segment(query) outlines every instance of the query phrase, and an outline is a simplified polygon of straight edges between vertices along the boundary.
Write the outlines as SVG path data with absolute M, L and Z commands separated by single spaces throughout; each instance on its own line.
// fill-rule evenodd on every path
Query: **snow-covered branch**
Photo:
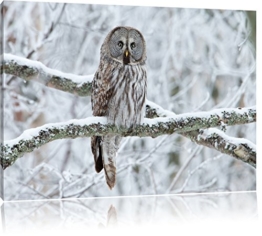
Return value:
M 182 135 L 190 139 L 194 142 L 200 145 L 215 149 L 222 153 L 229 155 L 249 164 L 254 167 L 256 167 L 256 145 L 246 139 L 242 138 L 237 138 L 231 137 L 227 135 L 222 131 L 218 129 L 214 128 L 210 128 L 206 130 L 202 130 L 204 129 L 180 133 Z M 152 117 L 168 117 L 176 115 L 169 111 L 164 109 L 158 105 L 152 102 L 148 101 L 147 104 L 147 116 Z M 256 121 L 256 114 L 254 118 Z
M 89 96 L 91 93 L 93 75 L 83 76 L 77 76 L 73 74 L 65 73 L 47 67 L 40 62 L 28 59 L 10 54 L 3 54 L 3 63 L 1 66 L 1 73 L 9 74 L 12 75 L 17 76 L 27 81 L 33 80 L 52 88 L 54 88 L 62 91 L 71 93 L 80 96 Z
M 138 126 L 133 129 L 126 129 L 124 128 L 118 129 L 113 125 L 107 123 L 105 117 L 91 117 L 84 119 L 75 120 L 59 123 L 49 124 L 36 128 L 26 130 L 24 133 L 14 140 L 6 141 L 1 148 L 1 161 L 3 168 L 5 168 L 13 164 L 16 160 L 19 157 L 26 153 L 31 152 L 35 149 L 51 141 L 59 139 L 74 138 L 95 136 L 102 136 L 109 133 L 114 134 L 118 133 L 124 136 L 135 136 L 144 137 L 149 136 L 153 138 L 162 135 L 175 133 L 183 133 L 205 128 L 220 126 L 222 121 L 228 125 L 232 125 L 248 123 L 256 121 L 256 111 L 255 106 L 251 108 L 233 109 L 218 109 L 208 112 L 188 113 L 151 119 L 146 118 L 143 124 Z M 159 112 L 160 108 L 156 106 L 150 110 L 148 105 L 147 110 L 147 114 L 151 114 Z M 256 151 L 252 149 L 254 156 Z M 250 160 L 242 160 L 246 162 Z M 152 106 L 153 103 L 149 102 Z
M 217 150 L 222 153 L 232 156 L 255 167 L 256 167 L 256 145 L 246 139 L 241 138 L 237 138 L 231 137 L 227 135 L 222 131 L 217 129 L 211 128 L 206 130 L 200 130 L 183 133 L 183 135 L 189 138 L 194 142 L 200 145 L 203 145 Z

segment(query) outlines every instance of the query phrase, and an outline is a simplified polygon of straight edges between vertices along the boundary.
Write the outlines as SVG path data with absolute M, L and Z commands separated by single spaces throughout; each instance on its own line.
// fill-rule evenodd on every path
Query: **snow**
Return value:
M 227 143 L 231 143 L 237 145 L 237 146 L 242 144 L 246 144 L 256 152 L 256 145 L 250 141 L 246 139 L 242 138 L 239 138 L 231 137 L 227 135 L 222 131 L 214 128 L 211 128 L 204 130 L 202 135 L 199 135 L 205 138 L 209 137 L 207 136 L 212 136 L 213 134 L 217 134 L 223 138 Z
M 194 112 L 179 114 L 176 115 L 176 114 L 170 111 L 164 109 L 158 105 L 153 102 L 146 100 L 146 103 L 152 108 L 156 109 L 158 115 L 161 116 L 168 117 L 172 117 L 176 119 L 183 119 L 186 123 L 188 117 L 189 118 L 193 117 L 206 118 L 210 118 L 213 114 L 213 116 L 216 115 L 220 117 L 224 116 L 225 112 L 229 119 L 231 113 L 234 112 L 241 115 L 248 114 L 248 110 L 251 109 L 256 109 L 256 106 L 247 107 L 239 109 L 240 108 L 229 108 L 215 109 L 208 111 Z M 160 118 L 157 118 L 156 121 L 164 121 Z M 249 121 L 253 121 L 252 117 L 248 117 Z
M 56 128 L 58 129 L 62 129 L 67 126 L 72 124 L 73 125 L 78 125 L 82 126 L 94 124 L 99 124 L 97 123 L 103 124 L 107 124 L 107 121 L 105 117 L 87 117 L 89 118 L 81 119 L 73 119 L 68 121 L 56 123 L 52 123 L 46 124 L 42 126 L 36 128 L 32 128 L 24 131 L 20 136 L 14 139 L 4 141 L 4 145 L 6 145 L 13 146 L 13 145 L 18 143 L 21 140 L 29 140 L 36 136 L 38 136 L 40 131 L 44 131 L 50 129 Z
M 8 61 L 12 61 L 13 60 L 19 65 L 25 65 L 29 67 L 36 68 L 39 72 L 40 70 L 44 71 L 47 74 L 69 79 L 73 82 L 78 84 L 79 88 L 83 83 L 88 82 L 92 82 L 94 75 L 94 74 L 82 76 L 80 76 L 70 73 L 65 73 L 58 70 L 52 69 L 47 67 L 41 63 L 41 62 L 28 59 L 11 54 L 4 53 L 4 60 Z
M 163 109 L 162 107 L 153 102 L 148 100 L 147 98 L 146 100 L 146 104 L 150 106 L 152 108 L 156 109 L 158 115 L 159 114 L 161 116 L 169 117 L 169 116 L 171 117 L 177 114 L 175 114 L 175 113 L 168 110 Z

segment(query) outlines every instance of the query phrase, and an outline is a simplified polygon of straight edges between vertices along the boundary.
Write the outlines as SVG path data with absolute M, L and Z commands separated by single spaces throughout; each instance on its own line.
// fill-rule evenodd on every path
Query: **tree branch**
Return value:
M 200 145 L 203 145 L 207 147 L 215 149 L 220 152 L 234 157 L 244 162 L 249 164 L 254 167 L 256 167 L 256 145 L 246 139 L 240 138 L 234 138 L 227 135 L 223 132 L 217 129 L 211 128 L 206 130 L 199 130 L 183 133 L 184 136 L 190 138 L 194 142 Z
M 91 96 L 91 89 L 92 85 L 93 75 L 83 76 L 77 76 L 73 74 L 65 73 L 49 68 L 44 65 L 40 62 L 27 59 L 9 54 L 4 54 L 3 61 L 1 68 L 1 73 L 9 74 L 12 75 L 17 76 L 27 81 L 33 80 L 45 85 L 48 87 L 54 88 L 62 91 L 71 93 L 80 96 Z
M 222 153 L 229 155 L 238 159 L 246 163 L 247 163 L 256 168 L 256 145 L 246 139 L 230 137 L 220 130 L 215 128 L 211 128 L 206 130 L 197 130 L 186 132 L 179 133 L 182 135 L 190 139 L 194 142 L 200 145 L 215 149 Z M 160 117 L 158 116 L 168 117 L 176 115 L 168 110 L 165 110 L 158 105 L 148 101 L 147 110 L 147 115 L 154 117 Z M 256 114 L 254 117 L 256 121 Z M 221 120 L 221 123 L 225 121 Z M 228 117 L 227 114 L 223 113 Z
M 189 113 L 161 118 L 147 119 L 146 117 L 143 124 L 132 129 L 118 128 L 111 124 L 107 124 L 106 117 L 91 117 L 84 119 L 72 120 L 65 122 L 49 124 L 36 128 L 26 130 L 17 138 L 13 140 L 7 141 L 1 147 L 1 161 L 3 168 L 5 168 L 11 165 L 21 156 L 26 153 L 31 152 L 35 149 L 49 142 L 59 139 L 98 136 L 102 136 L 108 134 L 120 134 L 123 136 L 135 136 L 144 137 L 148 136 L 155 137 L 166 134 L 171 134 L 175 132 L 179 133 L 183 133 L 200 129 L 219 126 L 221 121 L 225 122 L 229 125 L 233 125 L 254 122 L 256 119 L 256 108 L 244 108 L 240 109 L 218 109 L 208 112 Z M 249 160 L 242 160 L 249 163 Z M 205 140 L 203 139 L 201 144 L 203 144 Z M 255 156 L 255 150 L 251 149 L 253 150 Z

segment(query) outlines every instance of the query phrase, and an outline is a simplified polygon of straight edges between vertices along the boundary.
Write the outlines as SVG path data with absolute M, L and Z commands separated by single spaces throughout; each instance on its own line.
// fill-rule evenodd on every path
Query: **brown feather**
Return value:
M 101 143 L 102 137 L 99 136 L 95 136 L 91 138 L 91 147 L 94 158 L 96 172 L 98 173 L 103 169 L 103 165 L 102 152 Z

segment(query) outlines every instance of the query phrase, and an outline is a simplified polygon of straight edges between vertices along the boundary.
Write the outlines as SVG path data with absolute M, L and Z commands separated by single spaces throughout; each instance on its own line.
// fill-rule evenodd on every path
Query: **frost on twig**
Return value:
M 27 59 L 9 54 L 4 54 L 3 58 L 3 62 L 1 66 L 1 73 L 9 74 L 12 75 L 17 76 L 27 81 L 33 80 L 43 84 L 49 87 L 57 89 L 62 91 L 67 92 L 80 96 L 89 96 L 91 93 L 93 75 L 83 76 L 77 76 L 73 74 L 65 73 L 49 68 L 44 65 L 40 62 Z
M 222 119 L 225 122 L 229 125 L 233 125 L 254 122 L 256 119 L 256 108 L 245 108 L 241 109 L 219 109 L 209 112 L 187 113 L 173 116 L 150 119 L 146 118 L 143 124 L 131 129 L 122 128 L 118 129 L 113 125 L 107 123 L 105 117 L 90 117 L 85 119 L 73 120 L 61 123 L 49 124 L 36 128 L 26 130 L 24 133 L 14 140 L 6 141 L 1 148 L 1 161 L 3 168 L 5 168 L 13 164 L 19 157 L 28 152 L 32 152 L 34 149 L 54 140 L 60 139 L 84 137 L 98 136 L 102 136 L 109 133 L 114 134 L 118 133 L 123 136 L 156 137 L 162 135 L 175 133 L 183 133 L 200 129 L 219 126 Z

